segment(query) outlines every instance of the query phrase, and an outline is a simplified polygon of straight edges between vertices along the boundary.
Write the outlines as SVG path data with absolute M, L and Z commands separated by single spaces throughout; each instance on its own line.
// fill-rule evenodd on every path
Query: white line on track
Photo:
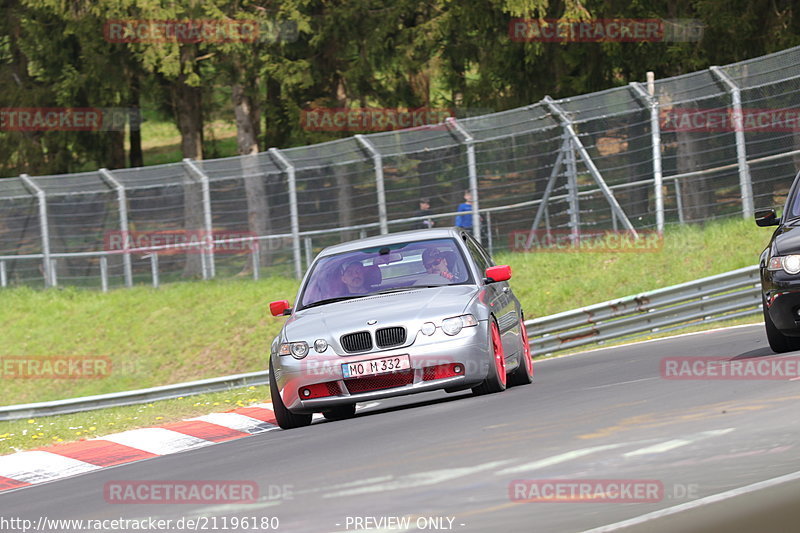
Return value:
M 498 471 L 495 475 L 504 475 L 530 471 L 539 469 L 551 466 L 589 455 L 601 451 L 614 449 L 629 445 L 631 443 L 616 443 L 575 450 L 550 457 Z
M 630 519 L 588 530 L 581 533 L 604 533 L 642 524 L 649 521 L 719 502 L 742 495 L 747 494 L 782 484 L 788 482 L 800 480 L 800 470 L 792 473 L 741 487 L 682 504 L 642 515 Z
M 722 435 L 732 432 L 736 428 L 726 428 L 728 429 L 713 430 L 700 433 L 695 438 L 675 439 L 671 440 L 651 446 L 632 451 L 624 454 L 623 457 L 631 457 L 661 453 L 685 446 L 704 439 Z
M 589 387 L 583 390 L 588 390 L 605 388 L 610 387 L 627 384 L 647 381 L 654 380 L 659 380 L 663 378 L 659 377 L 648 377 L 650 378 L 645 378 L 615 383 L 597 386 Z

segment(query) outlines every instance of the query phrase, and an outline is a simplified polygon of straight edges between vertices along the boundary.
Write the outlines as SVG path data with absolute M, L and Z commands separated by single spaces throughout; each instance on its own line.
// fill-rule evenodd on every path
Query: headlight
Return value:
M 305 358 L 309 351 L 309 347 L 307 343 L 303 341 L 299 342 L 284 343 L 280 345 L 279 355 L 283 356 L 288 355 L 292 355 L 294 358 L 299 359 Z
M 429 336 L 434 334 L 436 329 L 436 325 L 432 322 L 426 322 L 421 326 L 421 331 L 424 335 Z
M 786 273 L 794 275 L 800 273 L 800 255 L 790 255 L 786 256 L 778 256 L 770 258 L 770 261 L 768 266 L 768 270 L 775 271 L 783 269 Z
M 478 322 L 474 316 L 469 314 L 459 316 L 445 319 L 442 323 L 442 330 L 448 335 L 452 336 L 457 334 L 465 327 L 476 326 Z
M 323 339 L 319 339 L 315 341 L 314 346 L 315 350 L 319 353 L 323 353 L 327 348 L 328 347 L 328 343 Z

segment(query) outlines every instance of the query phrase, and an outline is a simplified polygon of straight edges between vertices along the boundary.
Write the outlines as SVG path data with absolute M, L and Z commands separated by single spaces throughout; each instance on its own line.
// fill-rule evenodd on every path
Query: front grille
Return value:
M 413 383 L 414 369 L 408 369 L 401 371 L 387 374 L 349 379 L 344 381 L 349 392 L 353 394 L 397 387 L 407 385 Z
M 406 329 L 403 327 L 389 327 L 385 328 L 379 329 L 376 332 L 376 343 L 379 348 L 386 348 L 404 344 L 406 339 Z
M 365 351 L 372 349 L 372 339 L 370 333 L 366 330 L 361 332 L 351 333 L 342 336 L 340 340 L 344 350 L 351 353 Z

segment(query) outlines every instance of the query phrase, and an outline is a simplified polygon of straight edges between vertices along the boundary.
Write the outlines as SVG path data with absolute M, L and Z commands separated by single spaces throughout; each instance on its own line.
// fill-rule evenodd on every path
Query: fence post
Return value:
M 659 106 L 658 101 L 637 82 L 632 82 L 628 85 L 633 89 L 634 94 L 649 108 L 650 114 L 651 138 L 653 166 L 654 188 L 656 215 L 656 228 L 659 233 L 664 232 L 664 214 L 663 181 L 661 153 L 661 141 L 659 115 Z
M 445 122 L 448 124 L 460 134 L 461 138 L 454 136 L 460 143 L 466 145 L 470 190 L 473 198 L 472 205 L 473 235 L 481 243 L 479 204 L 479 198 L 475 152 L 475 141 L 471 134 L 457 121 L 455 117 L 448 117 Z
M 310 267 L 313 258 L 312 255 L 312 246 L 313 246 L 311 237 L 305 237 L 304 240 L 305 254 L 306 264 L 306 268 Z
M 289 187 L 291 229 L 293 244 L 293 255 L 295 271 L 295 276 L 298 280 L 302 278 L 302 271 L 301 248 L 299 232 L 299 220 L 295 172 L 295 168 L 291 162 L 276 148 L 270 148 L 269 152 L 286 173 Z
M 158 255 L 155 251 L 150 254 L 151 263 L 151 267 L 152 283 L 154 288 L 158 288 L 159 286 Z
M 549 96 L 545 96 L 543 100 L 553 114 L 557 116 L 561 122 L 564 130 L 571 139 L 571 146 L 574 158 L 574 152 L 576 151 L 583 161 L 586 167 L 606 199 L 610 206 L 612 211 L 622 223 L 634 236 L 638 238 L 638 234 L 625 213 L 620 206 L 612 192 L 606 183 L 598 169 L 590 157 L 583 144 L 573 127 L 572 121 L 567 116 L 561 107 Z
M 108 292 L 108 273 L 107 256 L 100 256 L 100 264 L 101 284 L 102 292 Z
M 566 160 L 567 174 L 567 187 L 569 207 L 571 238 L 573 244 L 577 244 L 580 239 L 580 217 L 578 191 L 577 176 L 577 168 L 575 154 L 575 148 L 573 140 L 568 136 L 566 140 L 568 148 Z
M 51 258 L 47 206 L 46 195 L 43 189 L 42 189 L 31 180 L 29 174 L 21 174 L 20 178 L 27 189 L 37 197 L 38 203 L 40 229 L 42 245 L 43 264 L 45 287 L 50 287 L 55 285 L 55 273 L 52 265 Z
M 128 212 L 127 207 L 126 191 L 123 184 L 116 179 L 111 172 L 105 168 L 100 168 L 99 173 L 102 178 L 108 185 L 116 190 L 117 195 L 120 223 L 120 228 L 123 238 L 123 266 L 125 287 L 132 287 L 132 268 L 130 250 L 130 242 Z
M 372 159 L 375 170 L 376 188 L 376 192 L 378 204 L 378 212 L 380 228 L 380 234 L 388 234 L 388 221 L 384 177 L 382 158 L 380 153 L 371 141 L 361 134 L 356 134 L 355 138 L 369 155 Z
M 203 279 L 215 278 L 215 262 L 214 253 L 212 216 L 211 209 L 209 180 L 207 175 L 189 158 L 184 158 L 183 163 L 190 171 L 201 183 L 203 204 L 205 233 L 205 244 L 202 250 L 202 254 L 205 260 L 203 266 Z
M 5 261 L 0 261 L 0 287 L 4 288 L 7 287 L 7 277 Z
M 257 281 L 260 276 L 260 253 L 259 249 L 260 243 L 256 239 L 251 242 L 251 258 L 253 274 L 253 279 Z
M 753 216 L 754 210 L 753 192 L 751 178 L 747 161 L 746 144 L 743 126 L 743 117 L 741 103 L 741 90 L 729 75 L 716 66 L 712 66 L 708 69 L 727 87 L 731 94 L 733 111 L 733 124 L 734 124 L 741 193 L 742 197 L 742 208 L 743 218 L 749 218 Z

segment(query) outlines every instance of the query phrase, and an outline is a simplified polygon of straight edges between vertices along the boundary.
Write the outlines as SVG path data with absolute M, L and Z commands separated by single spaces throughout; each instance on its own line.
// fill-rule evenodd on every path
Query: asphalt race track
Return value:
M 597 528 L 677 506 L 687 509 L 634 526 L 631 531 L 769 531 L 780 526 L 751 529 L 746 516 L 765 520 L 797 502 L 799 482 L 768 483 L 729 499 L 708 497 L 800 471 L 800 380 L 663 380 L 660 363 L 664 357 L 718 356 L 730 360 L 770 360 L 797 355 L 775 356 L 768 347 L 762 325 L 729 329 L 607 349 L 537 362 L 535 384 L 479 398 L 465 393 L 432 393 L 366 405 L 352 420 L 333 422 L 319 421 L 304 429 L 276 431 L 0 494 L 0 515 L 37 520 L 41 517 L 82 519 L 221 517 L 278 517 L 281 531 L 294 532 L 444 530 L 479 532 L 573 532 Z M 214 504 L 108 504 L 104 498 L 105 483 L 123 480 L 233 480 L 257 482 L 262 496 L 258 503 Z M 658 502 L 578 501 L 564 503 L 512 501 L 509 489 L 514 480 L 649 480 L 664 486 Z M 389 528 L 389 517 L 409 518 L 411 527 Z M 783 531 L 800 531 L 797 521 Z

